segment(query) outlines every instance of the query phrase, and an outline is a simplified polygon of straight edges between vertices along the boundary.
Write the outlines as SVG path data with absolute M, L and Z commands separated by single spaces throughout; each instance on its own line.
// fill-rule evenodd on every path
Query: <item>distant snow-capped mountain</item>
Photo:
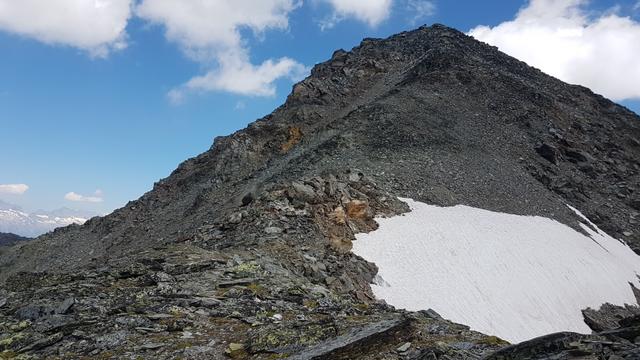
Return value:
M 32 212 L 27 212 L 23 210 L 18 206 L 0 201 L 0 232 L 13 233 L 21 236 L 30 237 L 36 237 L 59 227 L 63 227 L 73 224 L 82 224 L 92 217 L 97 216 L 97 214 L 91 212 L 75 210 L 67 208 L 63 208 L 52 211 L 39 210 Z

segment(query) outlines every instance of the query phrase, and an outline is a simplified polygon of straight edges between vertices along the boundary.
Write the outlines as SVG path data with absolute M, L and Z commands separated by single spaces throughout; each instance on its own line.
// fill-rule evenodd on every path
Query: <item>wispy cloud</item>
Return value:
M 17 195 L 21 195 L 25 193 L 29 188 L 29 186 L 25 184 L 0 184 L 0 193 L 6 194 Z
M 419 21 L 432 16 L 436 13 L 437 7 L 435 1 L 425 0 L 408 0 L 407 7 L 409 11 L 413 16 L 411 20 L 411 24 L 415 24 Z
M 531 0 L 513 19 L 494 27 L 480 26 L 471 30 L 470 34 L 480 40 L 496 46 L 501 50 L 569 83 L 580 84 L 615 100 L 632 99 L 640 99 L 640 67 L 637 62 L 640 57 L 640 23 L 627 16 L 621 15 L 614 8 L 595 16 L 586 6 L 589 2 L 585 0 L 556 1 L 552 0 Z
M 79 193 L 71 192 L 67 193 L 64 197 L 66 200 L 74 202 L 100 203 L 104 201 L 103 196 L 103 194 L 101 190 L 96 190 L 94 194 L 92 195 L 87 196 L 78 194 Z

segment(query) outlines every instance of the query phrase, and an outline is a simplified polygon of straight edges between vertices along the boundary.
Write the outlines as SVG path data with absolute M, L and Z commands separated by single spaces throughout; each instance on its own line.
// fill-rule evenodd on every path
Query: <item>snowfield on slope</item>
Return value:
M 465 206 L 443 207 L 434 206 L 407 199 L 401 199 L 409 204 L 411 212 L 391 218 L 378 218 L 379 229 L 370 233 L 357 235 L 352 252 L 379 266 L 378 278 L 372 286 L 375 296 L 396 307 L 417 311 L 431 308 L 449 320 L 468 325 L 474 330 L 495 335 L 514 343 L 558 331 L 571 331 L 588 334 L 592 332 L 583 321 L 581 310 L 588 307 L 597 308 L 607 302 L 618 305 L 637 304 L 629 282 L 640 288 L 640 257 L 622 242 L 607 235 L 574 209 L 591 227 L 581 224 L 588 236 L 554 220 L 541 217 L 523 216 L 494 212 Z

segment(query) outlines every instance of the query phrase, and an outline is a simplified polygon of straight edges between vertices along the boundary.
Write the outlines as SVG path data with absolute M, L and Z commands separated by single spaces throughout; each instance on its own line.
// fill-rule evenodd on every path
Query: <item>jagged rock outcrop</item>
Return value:
M 584 309 L 583 314 L 586 322 L 594 331 L 593 335 L 588 335 L 566 332 L 547 335 L 518 344 L 506 347 L 488 356 L 486 360 L 527 359 L 617 359 L 635 359 L 640 358 L 640 308 L 630 306 L 623 307 L 605 304 L 599 309 Z
M 396 197 L 400 196 L 440 205 L 464 204 L 494 211 L 550 217 L 577 228 L 577 217 L 565 204 L 578 208 L 610 235 L 625 239 L 637 252 L 640 248 L 640 145 L 640 117 L 585 88 L 563 83 L 453 29 L 436 24 L 383 39 L 367 39 L 350 51 L 336 51 L 329 61 L 315 66 L 309 78 L 295 85 L 286 102 L 271 114 L 230 136 L 217 138 L 210 150 L 181 164 L 169 177 L 155 184 L 153 190 L 108 216 L 58 230 L 0 254 L 0 352 L 64 357 L 165 358 L 267 358 L 316 354 L 318 358 L 377 358 L 386 359 L 481 358 L 506 345 L 502 340 L 477 333 L 427 312 L 405 313 L 374 301 L 368 285 L 376 274 L 375 266 L 348 252 L 354 232 L 375 230 L 374 215 L 395 215 L 408 210 Z
M 585 309 L 582 311 L 585 322 L 594 332 L 600 332 L 617 329 L 621 327 L 629 326 L 629 321 L 636 318 L 640 319 L 640 307 L 628 305 L 624 307 L 608 304 L 604 304 L 598 309 Z

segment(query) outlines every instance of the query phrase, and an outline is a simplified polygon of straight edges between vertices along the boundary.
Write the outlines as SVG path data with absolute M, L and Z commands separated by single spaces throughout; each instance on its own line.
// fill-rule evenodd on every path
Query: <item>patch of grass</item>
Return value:
M 493 346 L 500 346 L 509 345 L 510 343 L 496 336 L 489 336 L 479 341 L 478 344 L 488 345 Z
M 192 347 L 196 345 L 192 342 L 190 341 L 180 341 L 182 342 L 178 342 L 175 346 L 176 349 L 181 350 L 187 349 Z
M 270 329 L 259 334 L 251 343 L 251 349 L 258 352 L 265 351 L 271 351 L 293 345 L 300 345 L 305 346 L 310 345 L 337 334 L 337 330 L 333 327 L 324 325 L 311 325 L 306 327 L 294 329 L 290 328 L 284 328 Z
M 26 337 L 23 333 L 19 333 L 12 336 L 0 340 L 0 349 L 6 349 L 10 347 L 17 342 L 18 342 L 26 338 Z
M 18 355 L 17 353 L 13 351 L 8 350 L 6 351 L 0 352 L 0 359 L 4 359 L 2 360 L 9 359 L 15 359 Z
M 181 317 L 184 315 L 184 311 L 180 308 L 176 306 L 172 306 L 169 310 L 168 313 L 174 316 L 175 317 Z
M 354 304 L 354 308 L 362 312 L 366 312 L 370 309 L 370 305 L 365 303 L 356 303 L 358 304 Z
M 27 328 L 31 325 L 29 321 L 25 320 L 26 321 L 22 321 L 16 324 L 11 325 L 10 328 L 11 331 L 16 332 L 21 331 Z
M 264 299 L 268 297 L 269 293 L 268 289 L 261 285 L 256 283 L 252 283 L 248 285 L 247 284 L 247 289 L 249 289 L 253 294 L 255 296 L 261 299 Z
M 318 308 L 319 304 L 316 300 L 312 299 L 304 299 L 303 302 L 303 306 L 311 310 Z

